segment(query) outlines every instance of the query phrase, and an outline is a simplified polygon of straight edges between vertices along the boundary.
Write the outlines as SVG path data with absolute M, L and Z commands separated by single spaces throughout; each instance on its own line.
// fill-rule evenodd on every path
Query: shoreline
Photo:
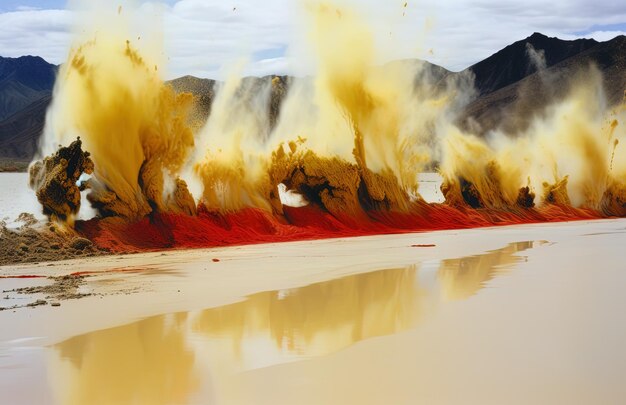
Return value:
M 51 223 L 28 223 L 17 229 L 0 229 L 0 232 L 11 234 L 18 238 L 10 242 L 23 247 L 24 242 L 31 242 L 39 238 L 49 238 L 51 234 L 47 230 L 57 227 L 57 238 L 50 243 L 45 250 L 35 254 L 30 260 L 14 261 L 0 260 L 0 278 L 5 277 L 1 272 L 3 268 L 20 265 L 40 265 L 52 266 L 57 263 L 88 258 L 99 258 L 111 256 L 123 256 L 147 253 L 161 253 L 233 247 L 240 247 L 271 244 L 278 244 L 342 239 L 391 235 L 421 234 L 442 231 L 500 228 L 513 226 L 547 224 L 563 224 L 590 221 L 614 220 L 620 218 L 586 218 L 582 217 L 550 221 L 530 221 L 520 224 L 498 223 L 461 227 L 437 227 L 417 229 L 394 229 L 383 231 L 344 230 L 336 235 L 328 234 L 318 237 L 311 235 L 297 235 L 286 240 L 274 241 L 271 237 L 254 241 L 209 245 L 141 248 L 117 251 L 102 249 L 91 239 L 76 231 L 59 231 L 57 226 Z M 45 260 L 53 254 L 59 259 Z M 73 248 L 72 252 L 66 253 L 65 249 Z M 39 229 L 33 228 L 35 224 Z
M 382 235 L 397 235 L 451 230 L 496 228 L 527 224 L 553 224 L 595 220 L 609 220 L 618 218 L 604 217 L 594 211 L 554 205 L 516 211 L 484 209 L 461 209 L 443 204 L 425 202 L 417 205 L 419 213 L 393 213 L 385 214 L 373 212 L 367 221 L 357 222 L 350 220 L 341 221 L 330 214 L 314 207 L 285 207 L 286 224 L 274 215 L 259 209 L 249 208 L 226 214 L 202 212 L 195 216 L 160 214 L 129 224 L 97 219 L 76 222 L 75 229 L 64 228 L 60 224 L 38 222 L 32 214 L 21 214 L 19 220 L 25 224 L 17 229 L 10 229 L 5 226 L 0 227 L 0 238 L 4 249 L 0 259 L 0 267 L 22 263 L 52 263 L 73 258 L 131 254 L 146 252 L 160 252 L 233 246 L 244 246 L 269 243 L 281 243 Z
M 17 160 L 9 158 L 4 158 L 0 157 L 0 173 L 27 173 L 31 160 L 27 161 Z
M 0 332 L 0 357 L 5 364 L 27 364 L 30 360 L 24 356 L 38 350 L 42 352 L 70 338 L 117 327 L 168 314 L 188 314 L 246 301 L 251 296 L 265 291 L 283 292 L 287 297 L 294 289 L 351 276 L 407 268 L 418 268 L 424 283 L 449 273 L 441 273 L 442 263 L 458 263 L 458 282 L 464 281 L 461 297 L 473 296 L 479 288 L 484 298 L 498 289 L 485 288 L 486 283 L 499 285 L 509 280 L 508 271 L 495 265 L 496 273 L 479 273 L 476 281 L 472 272 L 465 275 L 462 263 L 489 264 L 480 258 L 491 252 L 501 251 L 512 244 L 522 243 L 531 248 L 515 255 L 514 266 L 523 265 L 531 257 L 533 272 L 551 269 L 556 258 L 571 264 L 579 261 L 581 274 L 589 274 L 582 259 L 595 252 L 612 253 L 603 257 L 610 263 L 618 256 L 626 233 L 626 218 L 563 223 L 540 224 L 395 235 L 386 235 L 176 251 L 106 256 L 58 262 L 53 267 L 43 264 L 0 267 L 0 274 L 10 276 L 43 274 L 59 278 L 80 272 L 89 272 L 77 292 L 86 296 L 80 299 L 60 300 L 60 307 L 44 305 L 0 312 L 0 320 L 4 327 Z M 36 278 L 0 279 L 2 289 L 48 286 L 51 280 Z M 7 302 L 28 302 L 46 298 L 40 294 L 13 296 Z M 5 372 L 0 382 L 8 387 L 17 376 Z M 492 256 L 498 258 L 510 257 L 510 253 Z M 561 276 L 553 275 L 550 279 L 561 280 Z M 526 273 L 517 268 L 516 275 Z

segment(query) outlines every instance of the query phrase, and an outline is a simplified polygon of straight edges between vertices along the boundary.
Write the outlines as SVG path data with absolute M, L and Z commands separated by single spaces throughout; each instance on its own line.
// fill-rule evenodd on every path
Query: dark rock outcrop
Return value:
M 35 190 L 38 201 L 42 204 L 44 214 L 53 219 L 70 220 L 78 213 L 81 203 L 81 191 L 84 187 L 77 184 L 82 173 L 93 174 L 94 165 L 90 158 L 90 153 L 82 150 L 82 143 L 79 138 L 67 147 L 62 147 L 54 154 L 34 163 L 29 170 L 30 187 Z

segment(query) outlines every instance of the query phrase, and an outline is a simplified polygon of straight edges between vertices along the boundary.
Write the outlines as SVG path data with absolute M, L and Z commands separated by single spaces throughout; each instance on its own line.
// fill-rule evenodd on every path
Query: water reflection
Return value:
M 475 294 L 503 270 L 524 259 L 516 254 L 533 247 L 534 242 L 519 242 L 486 254 L 441 262 L 433 282 L 424 282 L 417 266 L 360 274 L 293 289 L 258 293 L 241 302 L 194 313 L 158 316 L 124 326 L 91 333 L 70 339 L 56 346 L 49 366 L 54 386 L 58 387 L 58 398 L 63 404 L 106 403 L 144 403 L 157 404 L 194 402 L 201 387 L 200 403 L 208 403 L 226 395 L 207 391 L 207 387 L 225 391 L 224 375 L 299 359 L 303 356 L 320 356 L 342 349 L 365 339 L 397 333 L 413 327 L 426 315 L 434 313 L 445 301 L 466 299 Z
M 414 325 L 418 307 L 417 303 L 420 290 L 416 278 L 416 266 L 400 269 L 391 269 L 356 275 L 295 289 L 264 292 L 250 296 L 246 301 L 204 311 L 193 321 L 193 330 L 202 334 L 208 338 L 227 337 L 232 340 L 235 353 L 240 356 L 244 340 L 253 337 L 265 336 L 273 341 L 278 349 L 299 355 L 320 355 L 371 337 L 391 334 Z
M 438 277 L 441 283 L 441 288 L 444 298 L 451 300 L 459 300 L 466 299 L 475 294 L 484 287 L 487 282 L 491 280 L 502 271 L 509 270 L 514 264 L 525 259 L 515 254 L 532 248 L 535 243 L 546 243 L 544 242 L 518 242 L 510 244 L 504 248 L 481 255 L 465 257 L 458 259 L 443 260 L 438 271 Z
M 57 387 L 59 402 L 63 404 L 126 404 L 130 403 L 153 404 L 171 404 L 185 403 L 189 393 L 196 390 L 200 382 L 199 376 L 192 372 L 195 356 L 192 350 L 187 347 L 184 326 L 187 321 L 187 313 L 149 318 L 136 323 L 92 333 L 72 338 L 56 346 L 61 362 L 57 363 L 51 374 L 52 386 Z

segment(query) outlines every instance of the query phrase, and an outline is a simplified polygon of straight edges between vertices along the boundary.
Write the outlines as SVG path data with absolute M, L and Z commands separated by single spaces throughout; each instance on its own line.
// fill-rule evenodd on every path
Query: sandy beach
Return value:
M 626 304 L 621 288 L 626 278 L 621 261 L 621 249 L 626 237 L 626 219 L 355 238 L 109 257 L 45 264 L 2 267 L 2 277 L 82 275 L 80 285 L 73 287 L 82 299 L 47 298 L 44 294 L 24 294 L 9 290 L 56 283 L 48 278 L 2 278 L 3 307 L 19 307 L 0 312 L 0 387 L 10 403 L 195 403 L 199 404 L 260 403 L 414 403 L 419 400 L 429 403 L 614 403 L 626 393 L 619 379 L 626 371 L 626 352 L 620 348 L 626 333 L 615 309 Z M 47 300 L 46 306 L 26 307 L 37 300 Z

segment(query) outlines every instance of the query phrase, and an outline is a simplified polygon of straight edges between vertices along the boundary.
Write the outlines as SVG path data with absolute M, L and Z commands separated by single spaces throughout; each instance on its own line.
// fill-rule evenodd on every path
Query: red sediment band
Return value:
M 77 223 L 77 230 L 101 248 L 105 248 L 115 253 L 122 253 L 168 249 L 202 248 L 263 243 L 283 242 L 372 235 L 473 228 L 495 226 L 597 219 L 607 217 L 596 211 L 549 204 L 540 208 L 506 210 L 458 208 L 447 205 L 422 203 L 417 205 L 414 212 L 406 213 L 373 211 L 364 219 L 339 219 L 314 204 L 297 208 L 284 206 L 284 218 L 280 218 L 260 209 L 248 208 L 229 213 L 210 212 L 201 206 L 197 216 L 164 213 L 151 216 L 131 224 L 95 219 Z
M 48 276 L 36 275 L 17 275 L 13 276 L 0 276 L 0 279 L 32 279 L 41 278 L 45 278 Z

